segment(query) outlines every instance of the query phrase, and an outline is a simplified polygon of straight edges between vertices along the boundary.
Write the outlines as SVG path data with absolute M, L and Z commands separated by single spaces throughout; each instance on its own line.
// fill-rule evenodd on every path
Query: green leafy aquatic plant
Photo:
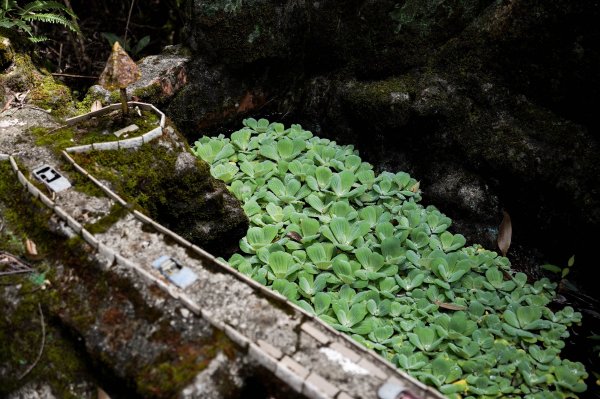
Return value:
M 586 372 L 582 365 L 560 358 L 571 324 L 581 323 L 581 314 L 569 307 L 556 311 L 548 308 L 557 285 L 544 278 L 529 285 L 526 274 L 512 272 L 509 260 L 478 245 L 467 246 L 464 236 L 449 231 L 452 221 L 433 206 L 423 207 L 420 203 L 419 183 L 405 172 L 376 174 L 371 165 L 362 161 L 352 146 L 341 146 L 332 141 L 316 137 L 296 124 L 287 129 L 282 125 L 264 120 L 246 119 L 242 129 L 226 137 L 200 138 L 192 151 L 210 164 L 213 175 L 228 182 L 231 191 L 242 203 L 251 225 L 240 244 L 241 252 L 228 259 L 231 266 L 276 291 L 337 329 L 351 335 L 356 341 L 377 352 L 414 376 L 452 398 L 467 397 L 573 397 L 585 389 Z

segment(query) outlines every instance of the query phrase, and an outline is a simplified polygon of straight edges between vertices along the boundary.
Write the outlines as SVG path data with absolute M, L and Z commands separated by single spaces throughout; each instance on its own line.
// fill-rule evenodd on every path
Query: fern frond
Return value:
M 47 40 L 49 39 L 45 36 L 39 35 L 41 36 L 31 36 L 30 35 L 29 40 L 34 43 L 39 43 Z
M 75 18 L 76 17 L 72 10 L 64 5 L 55 1 L 48 1 L 36 0 L 25 5 L 22 9 L 22 13 L 24 14 L 32 12 L 41 11 L 53 11 L 64 12 L 70 16 Z
M 62 25 L 75 32 L 78 32 L 77 26 L 67 19 L 65 17 L 51 13 L 34 13 L 30 14 L 24 15 L 23 14 L 22 19 L 28 21 L 38 21 L 48 23 L 58 24 Z

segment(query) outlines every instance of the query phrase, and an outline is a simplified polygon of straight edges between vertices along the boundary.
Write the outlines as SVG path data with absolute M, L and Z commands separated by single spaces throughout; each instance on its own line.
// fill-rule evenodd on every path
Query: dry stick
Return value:
M 18 380 L 20 380 L 26 376 L 36 365 L 39 361 L 42 355 L 44 349 L 45 343 L 45 327 L 44 318 L 40 303 L 38 303 L 38 308 L 40 315 L 40 319 L 42 330 L 42 342 L 37 356 L 35 360 L 25 371 L 25 372 L 18 377 Z
M 53 76 L 61 76 L 66 77 L 81 78 L 96 79 L 100 78 L 98 76 L 84 75 L 73 74 L 61 73 L 52 73 Z
M 127 38 L 128 28 L 135 0 L 132 0 L 131 3 L 126 24 L 123 41 L 124 41 L 123 46 L 125 48 L 127 42 Z

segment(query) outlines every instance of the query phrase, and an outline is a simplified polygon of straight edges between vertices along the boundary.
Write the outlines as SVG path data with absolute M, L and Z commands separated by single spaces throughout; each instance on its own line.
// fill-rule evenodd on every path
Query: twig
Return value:
M 19 381 L 23 378 L 36 366 L 40 359 L 42 355 L 45 345 L 45 327 L 44 318 L 41 306 L 38 302 L 38 308 L 40 316 L 40 320 L 42 331 L 42 340 L 39 352 L 35 360 L 18 378 Z
M 31 270 L 11 270 L 13 271 L 0 272 L 0 276 L 5 276 L 19 274 L 30 273 L 33 271 Z
M 123 40 L 124 41 L 123 46 L 124 47 L 126 46 L 127 40 L 128 29 L 131 16 L 135 0 L 131 0 L 131 5 L 129 11 L 125 29 Z
M 68 77 L 79 78 L 98 79 L 99 77 L 100 76 L 82 75 L 75 74 L 59 73 L 52 73 L 53 76 L 59 76 Z

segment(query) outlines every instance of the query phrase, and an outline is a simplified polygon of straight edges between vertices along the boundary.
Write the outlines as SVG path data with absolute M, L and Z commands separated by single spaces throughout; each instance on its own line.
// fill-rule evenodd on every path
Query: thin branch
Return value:
M 135 0 L 131 0 L 131 5 L 129 11 L 125 29 L 124 36 L 123 41 L 124 39 L 123 47 L 127 46 L 127 37 L 129 24 L 133 8 Z
M 39 352 L 35 360 L 18 378 L 18 380 L 19 380 L 23 379 L 26 375 L 30 373 L 31 371 L 37 364 L 41 358 L 45 345 L 45 327 L 44 318 L 42 310 L 40 303 L 38 303 L 38 308 L 40 316 L 40 320 L 42 332 L 42 340 Z
M 0 277 L 3 276 L 14 275 L 19 274 L 30 273 L 33 271 L 31 270 L 12 270 L 10 271 L 0 272 Z
M 100 78 L 98 76 L 84 75 L 73 74 L 61 73 L 52 73 L 53 76 L 59 76 L 68 77 L 79 78 L 96 79 Z

